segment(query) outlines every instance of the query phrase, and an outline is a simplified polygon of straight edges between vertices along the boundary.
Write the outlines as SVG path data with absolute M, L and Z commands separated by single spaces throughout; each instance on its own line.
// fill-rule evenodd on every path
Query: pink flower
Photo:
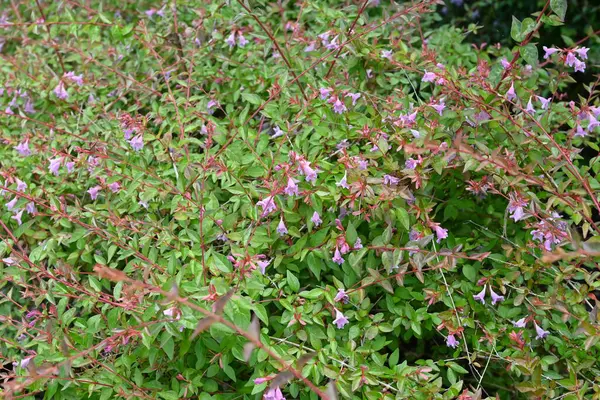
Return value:
M 443 239 L 447 238 L 448 236 L 448 230 L 443 228 L 440 226 L 436 224 L 433 228 L 437 237 L 437 243 L 438 243 Z
M 543 339 L 548 336 L 550 332 L 545 330 L 538 326 L 536 322 L 534 320 L 534 326 L 537 334 L 536 339 Z
M 17 222 L 19 226 L 22 224 L 22 220 L 21 220 L 24 209 L 20 209 L 16 214 L 11 217 L 13 219 Z
M 334 37 L 330 42 L 324 43 L 325 47 L 329 50 L 334 50 L 338 48 L 337 39 L 338 41 L 338 35 Z
M 362 249 L 363 247 L 362 243 L 360 238 L 357 238 L 353 247 L 353 251 L 354 250 Z
M 9 115 L 14 115 L 14 113 L 10 107 L 11 106 L 7 107 L 5 110 L 5 113 Z
M 277 207 L 274 200 L 274 196 L 269 196 L 264 199 L 260 201 L 257 202 L 257 205 L 262 207 L 263 211 L 261 215 L 263 217 L 269 214 L 277 209 Z
M 501 62 L 502 66 L 505 70 L 511 67 L 511 64 L 505 57 L 501 59 Z
M 359 170 L 367 170 L 368 166 L 368 161 L 364 159 L 360 159 L 358 162 L 358 166 Z
M 175 320 L 179 320 L 181 317 L 181 312 L 175 307 L 171 307 L 163 311 L 163 314 L 168 317 L 172 318 Z
M 241 47 L 246 47 L 244 46 L 250 42 L 245 38 L 241 32 L 239 33 L 238 34 L 238 45 Z
M 453 334 L 449 334 L 446 340 L 446 343 L 448 347 L 455 348 L 459 345 L 459 342 L 458 342 Z
M 444 99 L 441 99 L 438 104 L 434 104 L 430 106 L 435 109 L 438 112 L 440 116 L 442 116 L 443 110 L 446 108 Z
M 392 50 L 382 50 L 381 53 L 381 57 L 387 59 L 391 61 L 392 57 Z
M 87 160 L 88 168 L 87 168 L 90 173 L 99 165 L 99 162 L 98 157 L 89 156 Z
M 349 189 L 349 187 L 347 183 L 347 173 L 346 171 L 343 177 L 340 181 L 336 183 L 336 186 L 341 187 L 347 189 Z
M 129 143 L 132 147 L 134 151 L 138 151 L 142 150 L 144 145 L 143 138 L 142 134 L 139 134 L 129 141 Z
M 555 48 L 549 48 L 545 46 L 543 46 L 543 49 L 545 53 L 543 58 L 546 59 L 547 59 L 553 54 L 560 51 L 559 49 Z
M 314 211 L 313 216 L 312 214 L 311 222 L 316 226 L 318 226 L 322 224 L 322 221 L 317 211 Z
M 348 298 L 348 296 L 343 288 L 339 288 L 338 291 L 338 292 L 334 298 L 334 301 L 337 302 L 343 301 L 345 302 Z
M 511 83 L 511 87 L 509 89 L 506 93 L 506 98 L 510 101 L 512 101 L 517 98 L 516 93 L 514 87 L 514 83 Z
M 257 261 L 257 266 L 258 264 L 259 269 L 264 276 L 266 269 L 266 267 L 270 264 L 271 260 L 264 261 L 260 260 L 261 261 Z
M 255 378 L 253 382 L 254 382 L 255 385 L 259 385 L 270 380 L 269 378 L 265 377 L 258 377 L 260 378 Z
M 565 61 L 565 65 L 571 67 L 578 61 L 574 53 L 570 51 L 567 54 Z
M 275 126 L 273 129 L 273 135 L 271 135 L 271 139 L 273 139 L 284 135 L 285 133 L 284 131 L 279 128 L 279 126 Z
M 236 42 L 235 41 L 235 32 L 232 32 L 228 38 L 226 39 L 226 43 L 228 44 L 230 48 L 234 47 Z
M 74 170 L 75 162 L 71 161 L 66 163 L 66 166 L 68 173 L 72 173 Z
M 524 317 L 516 321 L 513 322 L 513 326 L 520 328 L 525 328 L 526 326 L 526 317 Z
M 525 111 L 526 113 L 531 114 L 535 113 L 535 110 L 532 104 L 532 99 L 531 96 L 527 104 Z
M 388 175 L 387 174 L 383 176 L 383 182 L 385 185 L 394 186 L 398 185 L 400 180 L 400 179 L 390 175 Z M 415 168 L 411 168 L 409 169 L 413 169 Z
M 334 258 L 333 256 L 332 261 L 338 264 L 338 265 L 342 265 L 344 262 L 344 260 L 341 255 L 338 247 L 337 246 L 334 254 Z
M 135 131 L 134 129 L 130 128 L 127 128 L 123 129 L 123 131 L 125 140 L 130 140 L 132 135 Z
M 405 163 L 405 167 L 408 169 L 413 170 L 418 166 L 418 161 L 412 158 L 408 158 Z
M 512 193 L 509 195 L 510 201 L 509 199 L 508 211 L 513 214 L 509 216 L 516 222 L 522 219 L 524 215 L 523 207 L 526 207 L 528 203 L 527 200 L 517 193 Z
M 49 168 L 48 168 L 50 172 L 57 176 L 59 175 L 59 171 L 60 165 L 63 159 L 62 157 L 58 157 L 50 160 Z
M 323 33 L 317 36 L 319 37 L 317 38 L 321 39 L 322 43 L 324 44 L 328 43 L 328 39 L 330 35 L 330 33 L 331 32 L 327 31 Z
M 312 182 L 316 181 L 317 177 L 317 172 L 313 169 L 311 168 L 310 163 L 310 162 L 303 160 L 302 159 L 299 163 L 299 172 L 304 175 L 307 182 Z
M 100 190 L 101 190 L 101 186 L 97 186 L 90 188 L 87 192 L 89 193 L 92 200 L 94 200 L 96 199 L 98 195 Z
M 419 131 L 414 129 L 410 129 L 411 133 L 415 139 L 417 139 L 421 137 L 421 135 Z
M 343 102 L 338 98 L 337 98 L 333 106 L 333 109 L 335 113 L 341 114 L 346 111 L 347 111 L 347 109 Z
M 14 148 L 22 157 L 26 157 L 30 155 L 31 153 L 30 148 L 29 150 L 28 140 L 24 140 L 26 141 L 20 143 L 16 146 Z
M 361 94 L 359 93 L 347 93 L 345 97 L 350 97 L 352 100 L 352 104 L 353 106 L 356 105 L 357 100 L 361 97 Z
M 280 388 L 277 386 L 275 387 L 272 387 L 268 389 L 265 393 L 263 397 L 263 400 L 286 400 L 282 393 Z
M 484 287 L 481 292 L 476 295 L 473 295 L 474 300 L 479 301 L 483 304 L 485 304 L 486 285 L 484 285 Z
M 114 193 L 117 193 L 120 189 L 121 187 L 119 182 L 114 182 L 108 185 L 108 186 L 110 190 Z
M 323 100 L 327 100 L 330 96 L 330 95 L 333 90 L 334 89 L 328 88 L 320 88 L 319 90 L 320 94 L 320 98 Z
M 56 87 L 53 92 L 59 99 L 65 100 L 69 97 L 68 93 L 65 89 L 64 87 L 64 83 L 61 81 L 60 80 L 58 84 Z
M 310 42 L 309 45 L 304 48 L 304 52 L 310 52 L 314 51 L 316 47 L 316 43 L 313 41 L 314 42 Z
M 600 122 L 596 119 L 592 113 L 588 113 L 588 126 L 587 128 L 588 132 L 592 132 L 596 127 L 600 126 Z
M 207 111 L 212 114 L 213 110 L 213 108 L 218 107 L 218 105 L 219 105 L 217 101 L 211 99 L 207 104 Z
M 578 48 L 574 49 L 574 50 L 582 60 L 586 60 L 588 57 L 587 58 L 587 53 L 589 50 L 589 48 L 583 47 L 582 48 Z
M 75 75 L 75 73 L 71 71 L 63 74 L 63 77 L 69 79 L 73 82 L 75 82 L 78 86 L 82 86 L 83 84 L 83 76 L 82 74 L 78 75 Z
M 284 191 L 288 196 L 298 195 L 298 187 L 294 180 L 290 177 L 289 176 L 287 185 Z
M 32 114 L 36 112 L 32 101 L 30 100 L 32 99 L 28 99 L 26 103 L 25 102 L 24 111 L 27 113 Z
M 283 219 L 280 219 L 280 221 L 276 230 L 279 234 L 281 236 L 283 236 L 287 234 L 288 232 L 287 227 L 286 227 L 284 222 Z
M 574 137 L 583 137 L 587 136 L 587 132 L 582 128 L 580 124 L 577 124 L 576 131 L 574 135 Z
M 342 329 L 349 321 L 348 320 L 343 314 L 343 313 L 336 309 L 335 308 L 336 313 L 336 317 L 333 322 L 337 327 L 338 329 Z
M 16 205 L 18 201 L 18 200 L 17 196 L 10 201 L 5 204 L 5 205 L 9 211 L 13 210 L 13 209 Z
M 34 357 L 35 359 L 35 355 L 34 355 L 27 357 L 21 360 L 19 363 L 20 368 L 24 368 L 23 369 L 27 368 L 30 362 Z
M 344 236 L 339 236 L 337 241 L 340 251 L 341 254 L 345 254 L 349 252 L 350 251 L 350 247 L 348 243 L 345 240 Z M 336 220 L 337 223 L 340 220 Z
M 436 77 L 437 77 L 435 73 L 433 72 L 428 72 L 426 70 L 422 79 L 422 82 L 431 82 L 435 81 Z
M 490 288 L 490 292 L 492 299 L 492 305 L 494 305 L 498 302 L 504 301 L 504 296 L 499 295 L 494 292 L 491 286 Z
M 547 109 L 551 100 L 551 97 L 547 98 L 544 98 L 540 96 L 536 96 L 536 97 L 542 104 L 542 109 Z
M 579 60 L 575 60 L 574 67 L 574 72 L 585 72 L 586 66 L 585 62 Z
M 17 186 L 16 190 L 20 192 L 24 192 L 27 188 L 28 187 L 26 183 L 17 178 L 15 178 L 17 185 Z
M 31 215 L 33 215 L 37 213 L 37 210 L 34 202 L 31 202 L 27 203 L 25 210 Z

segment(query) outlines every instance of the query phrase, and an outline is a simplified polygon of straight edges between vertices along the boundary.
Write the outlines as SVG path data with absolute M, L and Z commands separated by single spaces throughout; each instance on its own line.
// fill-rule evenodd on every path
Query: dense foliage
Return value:
M 597 321 L 600 249 L 599 148 L 599 38 L 592 34 L 552 45 L 542 39 L 566 27 L 567 0 L 547 0 L 532 16 L 514 14 L 509 45 L 472 45 L 493 26 L 459 28 L 440 24 L 441 0 L 405 2 L 247 1 L 154 4 L 131 2 L 36 2 L 3 2 L 0 19 L 0 175 L 0 323 L 1 395 L 8 399 L 204 399 L 361 398 L 368 399 L 600 398 L 600 327 Z M 580 81 L 579 96 L 569 92 L 584 73 L 593 80 Z

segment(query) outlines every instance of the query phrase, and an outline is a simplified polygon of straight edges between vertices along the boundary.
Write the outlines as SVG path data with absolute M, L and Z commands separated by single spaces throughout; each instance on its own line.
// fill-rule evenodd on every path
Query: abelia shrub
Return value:
M 440 0 L 397 3 L 367 0 L 355 3 L 312 0 L 301 2 L 236 1 L 194 4 L 143 2 L 17 2 L 4 9 L 0 22 L 0 115 L 2 127 L 0 253 L 2 396 L 8 399 L 125 399 L 344 398 L 369 399 L 600 398 L 599 368 L 598 275 L 600 224 L 598 140 L 600 111 L 598 78 L 575 95 L 571 90 L 584 71 L 596 70 L 600 54 L 598 36 L 577 37 L 569 48 L 540 46 L 540 37 L 564 22 L 567 1 L 552 0 L 532 17 L 517 14 L 512 21 L 512 46 L 472 44 L 482 27 L 465 29 L 437 25 Z

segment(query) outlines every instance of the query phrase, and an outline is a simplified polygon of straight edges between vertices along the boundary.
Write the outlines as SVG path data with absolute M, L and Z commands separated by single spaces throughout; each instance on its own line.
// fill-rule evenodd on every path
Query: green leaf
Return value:
M 536 45 L 532 43 L 530 43 L 525 46 L 521 48 L 520 53 L 522 57 L 527 63 L 528 64 L 532 66 L 536 66 L 538 63 L 539 56 L 538 55 L 538 49 Z
M 319 288 L 316 288 L 309 291 L 303 291 L 298 295 L 305 298 L 314 300 L 322 296 L 323 292 L 323 290 Z
M 161 343 L 160 346 L 171 360 L 173 359 L 174 351 L 174 343 L 173 339 L 168 332 L 165 331 L 162 337 Z
M 231 273 L 233 269 L 233 267 L 231 263 L 227 258 L 227 257 L 221 254 L 217 253 L 212 253 L 212 259 L 214 263 L 215 266 L 221 271 L 227 273 Z
M 101 12 L 100 12 L 97 14 L 102 21 L 103 22 L 107 24 L 112 24 L 112 22 L 105 13 Z
M 268 314 L 265 307 L 261 304 L 257 303 L 255 304 L 254 305 L 254 311 L 260 320 L 267 326 L 269 322 L 268 318 Z
M 527 36 L 528 35 L 535 30 L 536 24 L 534 20 L 530 18 L 526 18 L 522 21 L 521 30 L 521 37 L 523 41 Z
M 567 0 L 551 0 L 550 2 L 550 6 L 552 10 L 561 20 L 562 21 L 564 21 L 567 9 Z
M 396 349 L 390 356 L 388 362 L 389 366 L 392 368 L 398 364 L 399 358 L 399 349 Z
M 249 93 L 242 93 L 241 95 L 244 100 L 254 105 L 260 105 L 264 102 L 263 101 L 258 95 Z
M 397 208 L 396 211 L 397 216 L 399 221 L 403 228 L 407 231 L 410 229 L 410 217 L 407 210 L 403 208 Z
M 420 323 L 417 321 L 412 321 L 411 324 L 411 328 L 418 338 L 419 337 L 420 337 L 422 332 Z
M 299 281 L 293 273 L 289 270 L 287 270 L 287 275 L 286 279 L 289 286 L 292 291 L 296 292 L 299 290 L 300 286 Z
M 447 364 L 452 370 L 460 374 L 467 374 L 468 372 L 466 369 L 457 364 L 453 362 L 451 362 Z
M 93 276 L 89 276 L 88 279 L 91 287 L 97 291 L 100 292 L 102 291 L 102 285 L 99 280 L 95 277 Z
M 475 282 L 477 277 L 477 269 L 471 264 L 465 264 L 462 269 L 464 276 L 472 282 Z
M 356 241 L 357 237 L 357 233 L 355 228 L 351 221 L 349 223 L 346 229 L 346 240 L 352 247 Z
M 227 365 L 223 368 L 223 370 L 228 377 L 235 382 L 236 381 L 236 375 L 234 370 L 231 366 Z
M 518 42 L 522 41 L 521 33 L 522 29 L 522 24 L 517 18 L 513 16 L 512 19 L 511 31 L 511 35 L 512 39 Z
M 175 391 L 171 390 L 167 391 L 159 391 L 158 394 L 160 397 L 166 400 L 177 400 L 180 398 L 179 397 Z

